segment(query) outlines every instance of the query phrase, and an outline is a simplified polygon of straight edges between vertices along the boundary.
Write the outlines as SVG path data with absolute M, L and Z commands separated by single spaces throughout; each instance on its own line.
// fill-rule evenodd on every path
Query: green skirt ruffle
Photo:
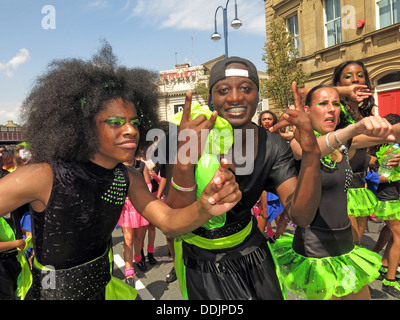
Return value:
M 391 200 L 389 201 L 378 201 L 376 208 L 376 211 L 375 216 L 380 219 L 385 220 L 400 220 L 400 200 Z
M 377 199 L 373 192 L 366 188 L 349 188 L 347 192 L 347 207 L 348 215 L 359 217 L 363 217 L 368 216 L 375 213 L 375 209 L 377 204 Z
M 286 234 L 278 239 L 274 244 L 273 249 L 281 270 L 282 278 L 287 289 L 299 295 L 301 298 L 311 300 L 328 300 L 334 296 L 341 297 L 357 292 L 365 286 L 379 277 L 379 270 L 381 266 L 381 256 L 378 254 L 367 249 L 356 246 L 350 252 L 340 256 L 319 258 L 306 257 L 296 253 L 292 248 L 293 239 L 293 235 Z

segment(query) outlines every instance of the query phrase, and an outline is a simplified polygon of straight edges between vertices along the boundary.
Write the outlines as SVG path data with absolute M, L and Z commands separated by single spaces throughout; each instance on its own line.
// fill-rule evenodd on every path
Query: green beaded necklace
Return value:
M 320 160 L 321 163 L 326 167 L 330 169 L 335 169 L 336 167 L 336 160 L 333 160 L 332 158 L 332 154 L 328 154 L 328 155 L 321 159 Z M 314 133 L 317 138 L 321 136 L 321 134 L 314 130 Z M 336 150 L 335 149 L 336 159 L 338 159 L 338 151 Z
M 355 122 L 352 118 L 348 111 L 346 109 L 344 105 L 342 104 L 340 104 L 341 110 L 343 113 L 347 122 L 352 124 L 356 123 Z

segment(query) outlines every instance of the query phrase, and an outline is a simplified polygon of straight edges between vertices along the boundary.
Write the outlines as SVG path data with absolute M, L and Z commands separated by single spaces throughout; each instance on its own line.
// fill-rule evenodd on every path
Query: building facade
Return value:
M 389 113 L 400 113 L 400 1 L 392 0 L 264 0 L 267 31 L 271 20 L 281 18 L 286 22 L 287 28 L 294 36 L 295 45 L 299 52 L 299 62 L 305 72 L 311 75 L 305 86 L 310 87 L 321 84 L 331 84 L 334 68 L 342 62 L 348 60 L 361 60 L 367 68 L 374 90 L 374 96 L 377 107 L 374 113 L 383 116 Z
M 17 144 L 23 141 L 22 132 L 22 126 L 16 124 L 11 120 L 10 119 L 6 125 L 0 125 L 0 144 L 3 145 Z
M 194 91 L 196 84 L 206 79 L 205 74 L 207 71 L 204 65 L 191 67 L 187 64 L 179 64 L 181 65 L 176 65 L 174 69 L 162 71 L 160 73 L 159 86 L 160 96 L 159 101 L 160 119 L 166 121 L 174 114 L 183 110 L 186 94 L 188 90 Z M 192 102 L 204 104 L 206 103 L 199 95 L 193 94 Z

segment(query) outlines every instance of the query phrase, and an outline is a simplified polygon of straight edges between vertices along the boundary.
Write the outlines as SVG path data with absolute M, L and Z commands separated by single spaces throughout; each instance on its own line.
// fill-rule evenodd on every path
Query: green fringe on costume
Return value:
M 273 247 L 276 257 L 281 269 L 282 278 L 287 289 L 297 294 L 302 298 L 310 300 L 328 300 L 334 296 L 341 297 L 357 292 L 365 286 L 379 277 L 379 270 L 381 266 L 381 256 L 378 254 L 367 249 L 355 246 L 353 250 L 346 254 L 334 257 L 316 258 L 306 257 L 298 254 L 292 249 L 293 235 L 286 234 L 278 239 Z
M 374 195 L 372 191 L 364 187 L 365 188 L 349 188 L 347 194 L 347 201 L 348 215 L 359 217 L 363 217 L 368 216 L 375 213 L 377 203 L 377 199 L 375 195 Z
M 375 216 L 380 219 L 385 220 L 400 220 L 400 200 L 392 200 L 388 201 L 378 201 L 376 208 Z

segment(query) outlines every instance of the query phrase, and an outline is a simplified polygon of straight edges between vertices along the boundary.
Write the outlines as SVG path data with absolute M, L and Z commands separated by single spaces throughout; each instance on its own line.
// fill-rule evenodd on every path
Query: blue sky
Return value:
M 6 124 L 9 119 L 22 125 L 19 115 L 19 107 L 27 95 L 36 77 L 43 73 L 46 67 L 53 59 L 74 58 L 90 59 L 97 51 L 101 45 L 101 39 L 107 40 L 118 58 L 118 62 L 129 67 L 142 67 L 156 71 L 172 69 L 176 63 L 190 63 L 197 66 L 225 53 L 223 37 L 217 44 L 210 39 L 214 29 L 214 18 L 216 10 L 219 6 L 226 6 L 227 0 L 40 0 L 0 0 L 0 124 Z M 267 65 L 261 60 L 266 39 L 265 29 L 264 0 L 238 0 L 238 18 L 244 23 L 240 29 L 234 30 L 229 25 L 228 36 L 229 54 L 244 57 L 254 62 L 259 70 L 265 71 Z M 234 17 L 235 9 L 235 1 L 228 1 L 228 26 Z M 223 36 L 222 9 L 217 12 L 217 31 Z M 47 6 L 51 6 L 55 11 L 49 11 Z

